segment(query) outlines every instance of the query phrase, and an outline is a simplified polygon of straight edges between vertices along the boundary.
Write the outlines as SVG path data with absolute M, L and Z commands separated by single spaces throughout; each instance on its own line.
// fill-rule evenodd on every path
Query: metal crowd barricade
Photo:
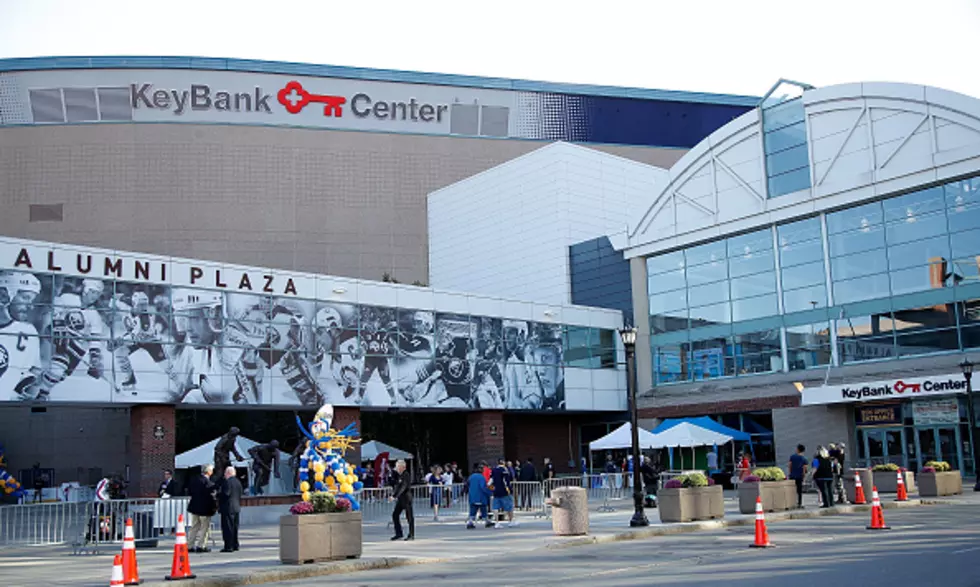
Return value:
M 365 522 L 378 522 L 390 518 L 393 505 L 391 499 L 394 490 L 390 487 L 383 487 L 381 488 L 365 488 L 360 491 L 358 498 L 361 506 L 362 518 Z
M 82 524 L 85 517 L 87 503 L 58 502 L 14 505 L 0 507 L 0 546 L 38 546 L 62 544 L 71 540 L 74 534 Z
M 104 546 L 120 544 L 123 540 L 127 518 L 132 520 L 136 544 L 149 543 L 155 546 L 159 539 L 175 536 L 178 517 L 184 515 L 185 525 L 189 522 L 187 518 L 187 506 L 190 498 L 184 497 L 156 498 L 115 500 L 88 503 L 83 523 L 72 544 L 75 553 L 86 552 L 99 553 Z
M 535 481 L 516 481 L 512 483 L 515 511 L 520 511 L 533 512 L 536 517 L 544 516 L 545 496 L 542 483 Z

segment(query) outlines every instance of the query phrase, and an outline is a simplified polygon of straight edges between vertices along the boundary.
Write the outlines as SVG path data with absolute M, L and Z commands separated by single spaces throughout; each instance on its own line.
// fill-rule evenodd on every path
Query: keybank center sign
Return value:
M 907 399 L 926 396 L 945 395 L 967 392 L 966 382 L 962 374 L 950 374 L 913 378 L 904 378 L 881 381 L 833 386 L 824 386 L 812 388 L 804 388 L 802 392 L 802 405 L 815 405 L 839 403 L 855 403 L 869 401 Z
M 245 124 L 315 127 L 338 129 L 502 137 L 521 136 L 518 127 L 521 93 L 511 91 L 337 78 L 320 78 L 244 72 L 185 70 L 66 70 L 5 73 L 0 88 L 0 121 L 3 125 L 141 122 Z

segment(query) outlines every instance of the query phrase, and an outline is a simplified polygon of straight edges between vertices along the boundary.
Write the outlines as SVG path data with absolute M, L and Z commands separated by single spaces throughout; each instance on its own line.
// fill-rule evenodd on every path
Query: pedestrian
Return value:
M 238 537 L 241 506 L 241 499 L 243 492 L 242 484 L 236 475 L 236 469 L 232 466 L 227 466 L 224 472 L 224 476 L 218 496 L 223 541 L 225 547 L 220 551 L 225 553 L 238 551 L 240 546 Z
M 193 478 L 189 485 L 189 492 L 190 498 L 187 508 L 190 518 L 190 526 L 187 533 L 188 552 L 210 552 L 210 548 L 206 546 L 210 533 L 211 520 L 217 511 L 216 487 L 212 479 L 214 466 L 210 464 L 203 467 L 200 474 Z
M 790 457 L 788 466 L 789 476 L 796 484 L 797 502 L 797 509 L 803 509 L 803 483 L 807 469 L 807 458 L 804 456 L 806 448 L 803 444 L 798 444 L 796 448 L 797 452 Z
M 847 503 L 846 494 L 844 487 L 843 480 L 846 470 L 845 466 L 846 458 L 846 446 L 844 442 L 839 442 L 837 445 L 837 457 L 841 474 L 836 488 L 838 503 L 843 504 Z
M 710 476 L 715 473 L 719 472 L 718 469 L 718 454 L 716 449 L 712 448 L 707 454 L 706 459 L 706 463 L 708 471 L 708 475 Z
M 544 462 L 544 480 L 550 480 L 555 478 L 556 474 L 554 466 L 549 457 L 545 457 L 543 462 Z
M 173 472 L 170 470 L 163 470 L 163 479 L 158 490 L 158 496 L 161 498 L 169 498 L 177 495 L 177 488 L 175 480 L 173 478 Z
M 485 527 L 493 527 L 494 525 L 488 516 L 488 509 L 492 493 L 482 473 L 482 468 L 479 464 L 474 466 L 473 472 L 467 481 L 469 502 L 469 515 L 466 528 L 471 529 L 475 528 L 475 521 L 478 519 L 485 519 Z
M 491 478 L 491 487 L 493 491 L 493 502 L 498 512 L 502 512 L 506 515 L 508 523 L 508 527 L 515 527 L 518 525 L 514 518 L 513 512 L 514 506 L 512 491 L 512 478 L 504 460 L 499 458 L 497 467 L 492 471 Z
M 518 487 L 518 491 L 520 498 L 522 508 L 529 511 L 532 509 L 532 485 L 537 479 L 537 473 L 534 466 L 532 457 L 528 457 L 520 470 L 518 480 L 522 483 Z
M 827 450 L 822 446 L 818 446 L 813 463 L 814 471 L 814 479 L 818 486 L 820 492 L 822 504 L 821 508 L 828 508 L 832 506 L 833 502 L 832 489 L 833 477 L 832 464 Z
M 653 466 L 649 456 L 644 456 L 641 458 L 642 464 L 640 469 L 644 495 L 647 497 L 652 496 L 656 496 L 658 487 L 658 476 L 656 471 Z
M 404 538 L 400 521 L 400 514 L 404 512 L 407 520 L 409 532 L 404 540 L 414 540 L 415 523 L 413 509 L 411 490 L 411 478 L 406 472 L 406 462 L 402 460 L 397 460 L 393 474 L 393 494 L 391 499 L 395 501 L 392 518 L 395 534 L 390 540 L 396 540 Z
M 443 493 L 442 486 L 444 482 L 442 474 L 442 468 L 437 465 L 430 467 L 430 473 L 426 475 L 424 482 L 429 486 L 430 496 L 430 506 L 433 510 L 434 516 L 432 521 L 439 522 L 438 516 L 439 510 L 442 500 Z

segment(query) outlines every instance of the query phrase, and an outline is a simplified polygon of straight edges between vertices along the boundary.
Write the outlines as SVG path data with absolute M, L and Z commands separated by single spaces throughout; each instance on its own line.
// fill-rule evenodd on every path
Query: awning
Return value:
M 733 440 L 742 441 L 751 441 L 750 433 L 742 432 L 719 423 L 707 416 L 700 417 L 669 419 L 665 420 L 652 431 L 655 435 L 685 422 L 709 430 L 728 436 Z

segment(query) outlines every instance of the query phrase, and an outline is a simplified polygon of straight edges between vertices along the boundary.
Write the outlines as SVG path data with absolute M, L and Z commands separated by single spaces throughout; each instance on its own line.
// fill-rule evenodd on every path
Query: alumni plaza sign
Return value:
M 912 399 L 920 397 L 966 393 L 967 389 L 966 381 L 961 373 L 923 377 L 901 378 L 871 382 L 865 382 L 841 385 L 806 388 L 802 390 L 802 405 L 815 405 L 839 403 L 856 403 L 870 401 Z

